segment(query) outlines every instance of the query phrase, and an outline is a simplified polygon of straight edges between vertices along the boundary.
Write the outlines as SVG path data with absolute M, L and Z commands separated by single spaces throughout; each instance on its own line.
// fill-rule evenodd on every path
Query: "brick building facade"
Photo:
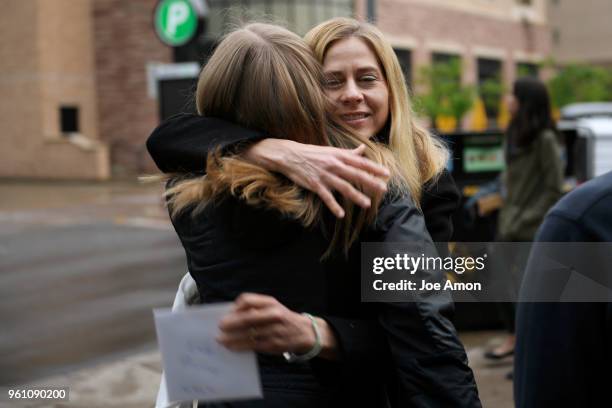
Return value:
M 456 1 L 452 2 L 441 0 L 380 0 L 376 22 L 396 48 L 410 50 L 412 59 L 411 67 L 415 67 L 430 64 L 435 54 L 450 54 L 459 56 L 462 60 L 464 81 L 477 83 L 478 75 L 478 59 L 490 59 L 499 61 L 502 68 L 502 76 L 507 83 L 511 83 L 515 78 L 517 65 L 521 63 L 537 64 L 549 55 L 550 49 L 549 27 L 546 21 L 543 1 L 536 1 L 529 7 L 521 6 L 515 1 Z M 416 75 L 414 68 L 412 74 Z
M 110 175 L 108 148 L 100 140 L 94 70 L 93 38 L 91 12 L 91 4 L 86 1 L 57 0 L 52 2 L 41 0 L 22 1 L 18 0 L 3 1 L 3 11 L 0 15 L 0 26 L 2 30 L 0 37 L 0 115 L 0 149 L 2 156 L 0 163 L 0 177 L 52 179 L 107 179 Z M 78 130 L 79 135 L 70 138 L 65 136 Z
M 144 142 L 149 133 L 159 122 L 159 112 L 158 101 L 150 97 L 147 90 L 147 65 L 151 63 L 169 63 L 173 61 L 171 48 L 161 43 L 154 32 L 152 19 L 155 0 L 93 0 L 92 5 L 92 14 L 95 57 L 95 72 L 98 107 L 98 127 L 101 140 L 108 146 L 115 175 L 132 174 L 154 170 L 145 148 Z

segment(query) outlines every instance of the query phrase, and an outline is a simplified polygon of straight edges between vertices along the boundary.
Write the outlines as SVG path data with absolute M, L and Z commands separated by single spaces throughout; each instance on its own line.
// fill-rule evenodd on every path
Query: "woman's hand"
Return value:
M 288 351 L 298 354 L 303 354 L 309 351 L 315 345 L 315 334 L 310 319 L 303 315 L 290 310 L 280 303 L 274 297 L 253 293 L 244 293 L 237 298 L 231 311 L 220 320 L 219 327 L 221 332 L 216 340 L 229 349 L 237 351 L 244 350 L 251 350 L 263 353 L 280 355 L 284 352 Z M 337 344 L 333 333 L 326 321 L 315 317 L 320 332 L 322 349 L 320 356 L 326 358 L 334 358 L 336 354 Z
M 364 208 L 368 208 L 371 203 L 370 198 L 354 187 L 361 186 L 363 190 L 372 196 L 384 193 L 390 173 L 387 169 L 364 157 L 365 145 L 352 150 L 323 146 L 303 144 L 288 140 L 280 139 L 264 139 L 245 150 L 245 158 L 270 170 L 280 172 L 300 186 L 317 194 L 329 209 L 339 218 L 344 217 L 344 211 L 334 197 L 333 191 L 337 191 L 347 199 Z

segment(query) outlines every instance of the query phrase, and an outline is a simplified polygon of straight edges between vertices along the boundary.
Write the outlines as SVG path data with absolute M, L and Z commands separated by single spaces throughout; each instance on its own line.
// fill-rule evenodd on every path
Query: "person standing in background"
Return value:
M 502 242 L 532 242 L 536 232 L 548 211 L 562 196 L 563 170 L 560 152 L 557 140 L 556 127 L 551 115 L 551 106 L 547 88 L 538 78 L 524 77 L 515 81 L 509 103 L 509 108 L 512 118 L 506 134 L 505 147 L 506 168 L 501 177 L 501 194 L 503 198 L 503 204 L 499 214 L 496 240 Z M 515 343 L 515 303 L 500 303 L 500 311 L 509 334 L 502 344 L 484 354 L 488 359 L 500 359 L 513 354 Z

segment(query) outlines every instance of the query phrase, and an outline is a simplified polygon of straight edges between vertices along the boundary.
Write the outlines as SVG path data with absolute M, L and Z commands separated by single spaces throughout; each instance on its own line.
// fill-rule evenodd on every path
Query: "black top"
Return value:
M 515 399 L 517 406 L 526 408 L 567 406 L 591 408 L 612 406 L 612 398 L 609 389 L 611 379 L 610 370 L 612 366 L 612 305 L 608 303 L 519 303 L 517 311 L 517 341 L 515 361 Z M 612 171 L 584 184 L 561 199 L 549 212 L 537 234 L 536 241 L 543 242 L 612 242 Z M 540 290 L 546 292 L 548 288 L 533 285 L 556 286 L 556 276 L 542 276 L 543 271 L 528 268 L 522 286 L 532 292 Z M 536 246 L 532 257 L 539 257 Z
M 241 292 L 250 291 L 272 295 L 292 310 L 311 312 L 327 320 L 336 334 L 342 356 L 341 363 L 317 359 L 306 365 L 288 366 L 277 357 L 260 358 L 264 386 L 330 392 L 337 406 L 384 406 L 383 383 L 396 384 L 388 389 L 393 405 L 407 403 L 411 406 L 480 406 L 473 375 L 467 364 L 465 353 L 448 318 L 452 310 L 452 301 L 446 298 L 435 302 L 430 299 L 408 303 L 381 304 L 360 302 L 359 245 L 351 249 L 349 260 L 334 258 L 323 264 L 317 262 L 328 244 L 317 228 L 308 230 L 270 210 L 251 208 L 233 199 L 228 199 L 218 206 L 210 207 L 196 221 L 185 215 L 173 221 L 186 252 L 190 269 L 205 302 L 232 300 Z M 202 174 L 208 150 L 218 146 L 227 148 L 244 141 L 262 139 L 261 133 L 248 131 L 219 120 L 194 116 L 173 117 L 161 125 L 148 140 L 147 145 L 154 160 L 163 171 L 185 171 Z M 383 204 L 379 211 L 376 224 L 361 235 L 360 241 L 430 241 L 422 215 L 408 197 Z M 442 195 L 437 192 L 431 195 L 432 202 L 439 200 Z M 202 134 L 213 132 L 215 142 Z M 181 163 L 182 152 L 188 157 Z

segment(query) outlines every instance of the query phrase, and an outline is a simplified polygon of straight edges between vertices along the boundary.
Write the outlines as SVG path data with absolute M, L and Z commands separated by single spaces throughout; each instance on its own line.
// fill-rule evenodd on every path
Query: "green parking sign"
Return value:
M 189 0 L 160 0 L 155 11 L 155 29 L 158 36 L 165 44 L 172 46 L 179 46 L 185 44 L 193 37 L 196 32 L 198 21 L 197 15 Z

